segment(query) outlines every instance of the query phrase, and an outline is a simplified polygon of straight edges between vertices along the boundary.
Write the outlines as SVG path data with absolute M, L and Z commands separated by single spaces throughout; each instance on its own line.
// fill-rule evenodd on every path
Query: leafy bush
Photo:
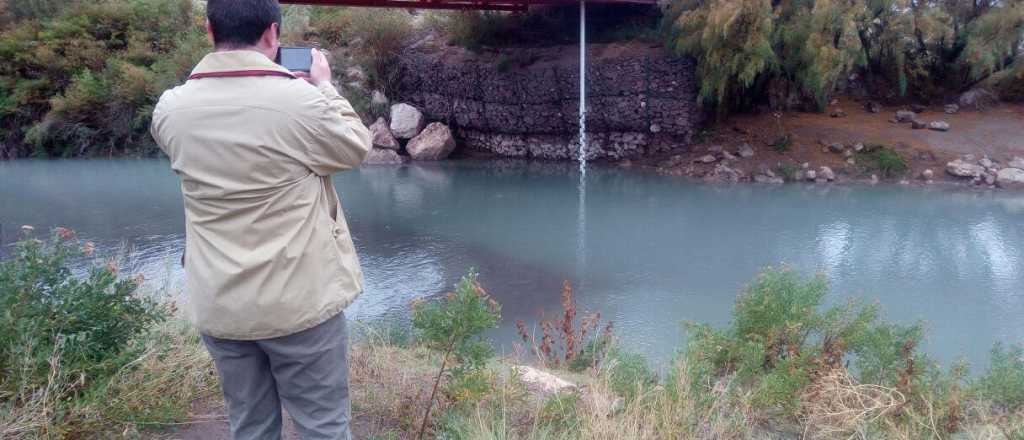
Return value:
M 1001 344 L 996 344 L 991 351 L 991 363 L 986 373 L 977 380 L 976 388 L 980 396 L 993 402 L 1011 413 L 1024 408 L 1024 346 L 1017 344 L 1006 347 Z
M 133 341 L 166 316 L 164 309 L 151 299 L 134 294 L 142 280 L 120 279 L 115 263 L 87 265 L 86 273 L 78 276 L 72 272 L 71 262 L 83 259 L 88 263 L 92 244 L 80 245 L 70 230 L 58 228 L 50 242 L 28 239 L 16 243 L 11 256 L 0 263 L 0 358 L 0 401 L 14 404 L 51 385 L 55 374 L 75 379 L 64 392 L 78 393 L 107 377 L 124 365 L 134 352 Z
M 485 369 L 487 360 L 493 356 L 493 346 L 481 336 L 484 331 L 496 327 L 500 319 L 500 305 L 490 297 L 478 283 L 476 273 L 471 270 L 456 286 L 455 291 L 436 301 L 420 302 L 414 305 L 412 324 L 422 342 L 427 346 L 443 353 L 442 365 L 436 377 L 421 427 L 419 436 L 422 438 L 440 381 L 446 371 L 451 372 L 452 378 L 447 387 L 447 394 L 457 399 L 470 400 L 478 398 L 489 389 L 488 375 Z
M 180 82 L 207 48 L 201 11 L 194 11 L 190 0 L 105 0 L 98 2 L 69 2 L 39 17 L 17 21 L 0 32 L 0 56 L 5 60 L 0 69 L 0 157 L 16 157 L 30 155 L 68 157 L 132 152 L 146 154 L 156 152 L 148 131 L 152 107 L 163 90 Z
M 907 359 L 920 359 L 915 349 L 921 332 L 878 321 L 878 307 L 852 302 L 842 306 L 822 307 L 829 288 L 823 277 L 804 279 L 789 269 L 769 269 L 761 274 L 738 298 L 730 327 L 720 330 L 704 325 L 689 325 L 692 339 L 687 351 L 693 383 L 705 387 L 719 377 L 733 375 L 753 391 L 753 402 L 761 407 L 792 415 L 800 409 L 802 390 L 816 378 L 831 370 L 844 367 L 849 360 L 856 359 L 864 367 L 863 378 L 869 380 L 879 376 L 891 374 L 912 383 L 927 364 L 921 359 L 917 365 Z
M 881 146 L 873 146 L 857 154 L 857 162 L 866 165 L 871 169 L 875 169 L 885 177 L 891 178 L 899 176 L 903 174 L 909 169 L 906 160 L 897 152 L 887 147 Z
M 650 368 L 645 358 L 639 354 L 624 352 L 618 349 L 613 349 L 608 356 L 612 361 L 608 363 L 609 367 L 608 377 L 610 389 L 617 394 L 629 401 L 636 399 L 643 390 L 649 389 L 658 382 L 657 376 Z

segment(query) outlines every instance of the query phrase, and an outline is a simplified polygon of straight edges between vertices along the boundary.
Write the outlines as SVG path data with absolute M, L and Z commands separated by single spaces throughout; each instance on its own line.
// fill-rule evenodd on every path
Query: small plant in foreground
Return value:
M 477 274 L 471 270 L 456 286 L 455 291 L 438 300 L 414 304 L 412 323 L 424 344 L 443 353 L 442 364 L 435 378 L 434 383 L 417 438 L 423 438 L 430 413 L 442 377 L 449 370 L 452 376 L 450 393 L 457 396 L 464 393 L 479 394 L 487 389 L 485 379 L 485 364 L 493 355 L 493 346 L 481 336 L 484 331 L 496 327 L 500 319 L 500 305 L 487 294 L 477 281 Z
M 543 320 L 539 323 L 543 334 L 539 344 L 536 339 L 527 329 L 523 320 L 517 320 L 517 330 L 524 343 L 528 344 L 533 352 L 545 366 L 557 367 L 564 364 L 574 371 L 578 371 L 595 366 L 602 360 L 611 342 L 613 322 L 609 321 L 600 335 L 596 334 L 602 315 L 596 312 L 583 315 L 577 322 L 577 305 L 573 296 L 573 288 L 570 282 L 565 280 L 561 297 L 562 317 L 559 321 Z
M 1024 408 L 1024 346 L 1017 344 L 1007 347 L 1001 344 L 996 344 L 991 351 L 991 363 L 985 374 L 977 380 L 976 387 L 978 394 L 1009 412 L 1014 412 Z

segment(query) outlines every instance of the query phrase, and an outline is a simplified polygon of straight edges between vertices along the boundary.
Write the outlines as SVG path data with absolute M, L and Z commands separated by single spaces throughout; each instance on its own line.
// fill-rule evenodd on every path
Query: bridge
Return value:
M 377 7 L 394 8 L 419 9 L 483 10 L 507 11 L 520 12 L 525 11 L 532 6 L 571 5 L 582 4 L 580 0 L 280 0 L 280 3 L 331 6 Z M 586 0 L 592 4 L 617 4 L 656 5 L 658 0 Z

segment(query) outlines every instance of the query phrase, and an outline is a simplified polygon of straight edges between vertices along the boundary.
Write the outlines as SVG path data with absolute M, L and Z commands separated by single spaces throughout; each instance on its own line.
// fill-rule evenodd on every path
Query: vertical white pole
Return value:
M 585 13 L 585 0 L 580 0 L 580 37 L 579 90 L 579 122 L 580 126 L 579 137 L 580 146 L 579 155 L 580 171 L 585 177 L 586 167 L 586 85 L 586 56 Z

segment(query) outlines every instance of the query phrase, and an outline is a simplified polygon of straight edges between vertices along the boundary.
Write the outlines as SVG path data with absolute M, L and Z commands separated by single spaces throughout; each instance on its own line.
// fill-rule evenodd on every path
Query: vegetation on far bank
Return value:
M 1008 100 L 1024 99 L 1024 2 L 1020 0 L 937 1 L 879 0 L 769 2 L 765 0 L 673 0 L 655 8 L 598 5 L 590 10 L 592 42 L 633 41 L 664 43 L 675 54 L 692 56 L 698 61 L 699 93 L 706 108 L 720 114 L 764 104 L 776 109 L 821 109 L 837 93 L 865 93 L 876 99 L 894 101 L 941 101 L 972 87 L 982 87 Z M 203 2 L 188 0 L 0 0 L 0 81 L 0 159 L 23 157 L 76 157 L 157 154 L 148 132 L 150 113 L 161 92 L 181 82 L 200 57 L 210 49 L 204 30 Z M 577 13 L 570 7 L 539 7 L 525 14 L 468 11 L 414 13 L 405 10 L 298 6 L 285 6 L 282 40 L 292 43 L 317 43 L 334 53 L 334 68 L 353 103 L 368 120 L 386 111 L 372 100 L 373 89 L 389 94 L 395 80 L 394 61 L 411 38 L 425 31 L 439 34 L 444 43 L 473 49 L 575 43 Z M 507 67 L 521 60 L 504 59 L 497 67 Z M 363 73 L 348 75 L 351 66 Z
M 638 439 L 853 438 L 932 439 L 969 438 L 1024 439 L 1024 349 L 1019 345 L 993 347 L 989 368 L 970 375 L 964 362 L 943 369 L 919 349 L 926 331 L 921 324 L 900 325 L 882 319 L 878 306 L 858 301 L 827 306 L 828 284 L 822 277 L 807 278 L 787 268 L 765 270 L 738 296 L 730 325 L 722 327 L 688 323 L 689 342 L 660 376 L 643 359 L 615 340 L 610 323 L 605 324 L 598 313 L 578 313 L 570 285 L 562 291 L 562 310 L 533 330 L 520 323 L 522 355 L 497 359 L 482 332 L 498 323 L 500 306 L 485 292 L 471 272 L 451 293 L 413 304 L 412 329 L 362 324 L 351 352 L 351 378 L 356 425 L 367 438 L 429 438 L 460 439 Z M 15 439 L 44 438 L 152 438 L 167 435 L 190 421 L 196 403 L 216 398 L 216 373 L 194 329 L 173 316 L 173 307 L 153 301 L 136 290 L 143 281 L 118 272 L 117 264 L 92 254 L 92 245 L 79 241 L 70 230 L 59 229 L 49 242 L 26 238 L 0 266 L 0 437 Z M 514 365 L 530 362 L 576 383 L 562 392 L 543 391 Z M 72 272 L 71 261 L 85 262 L 85 270 Z

